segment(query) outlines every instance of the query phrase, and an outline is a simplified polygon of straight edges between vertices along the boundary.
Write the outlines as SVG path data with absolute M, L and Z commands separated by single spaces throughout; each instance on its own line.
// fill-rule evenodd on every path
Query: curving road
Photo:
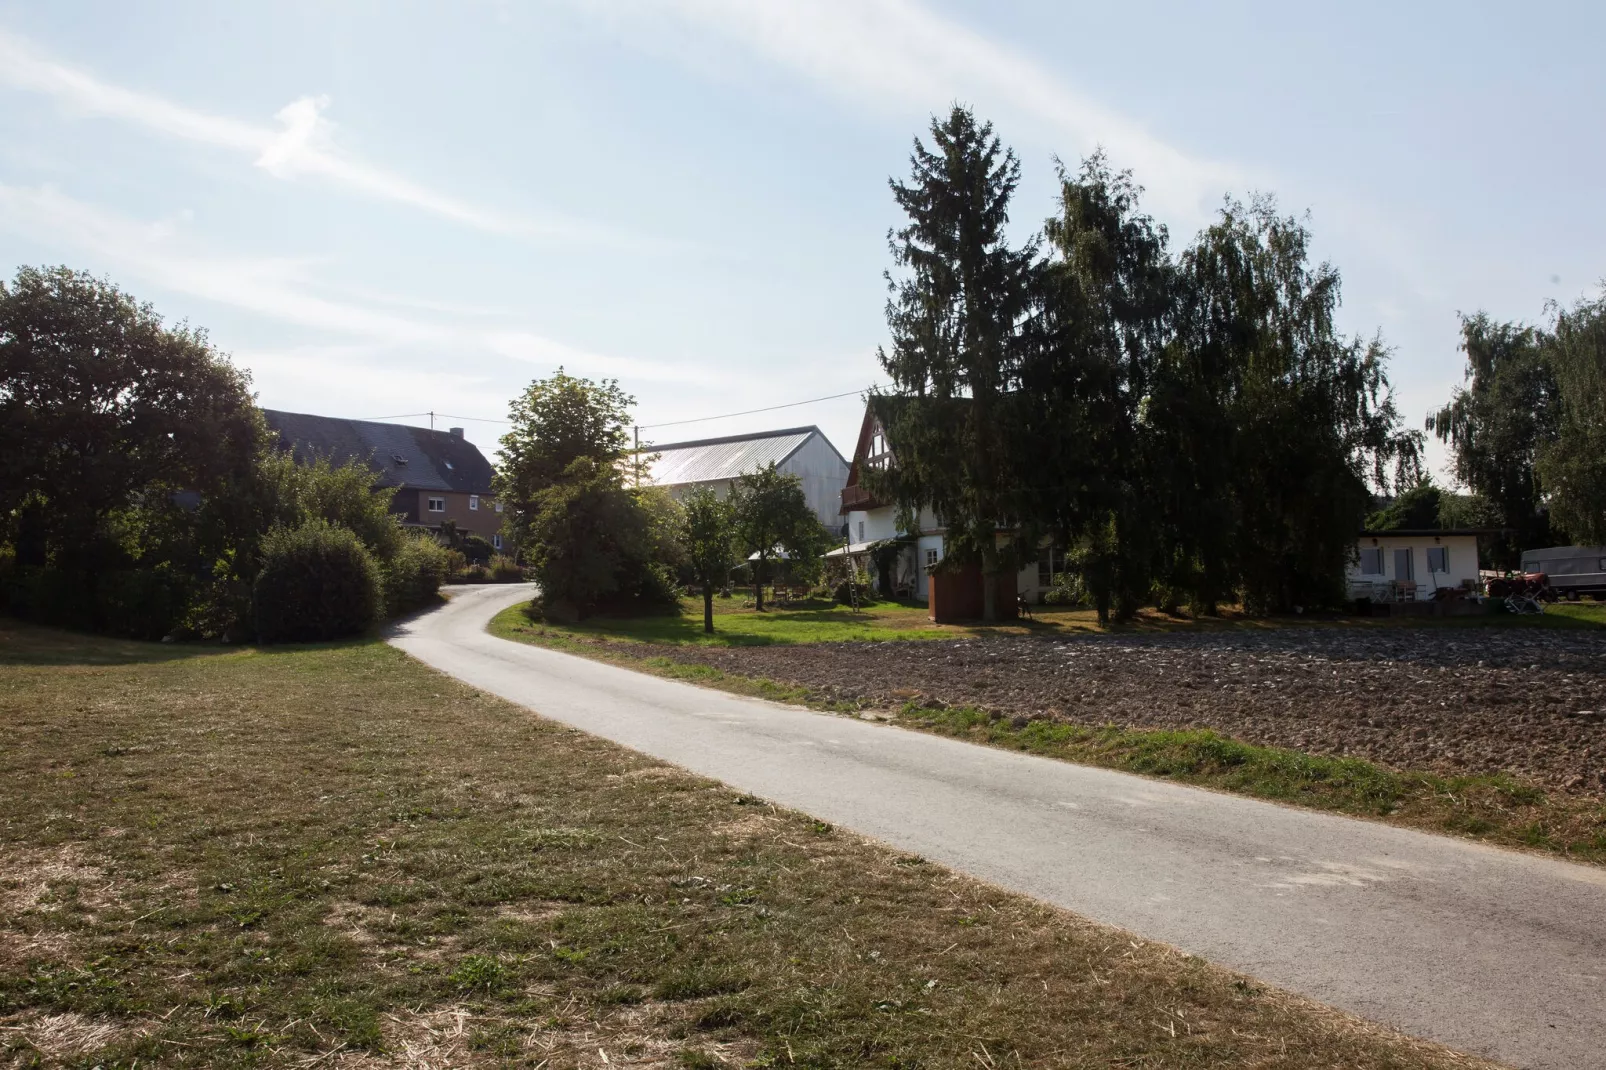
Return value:
M 1606 1069 L 1606 871 L 1029 756 L 698 688 L 490 636 L 484 626 L 495 612 L 530 596 L 528 586 L 465 589 L 447 605 L 401 626 L 391 642 L 429 665 L 548 717 L 1012 889 L 1185 950 L 1351 1012 L 1454 1047 L 1524 1067 Z

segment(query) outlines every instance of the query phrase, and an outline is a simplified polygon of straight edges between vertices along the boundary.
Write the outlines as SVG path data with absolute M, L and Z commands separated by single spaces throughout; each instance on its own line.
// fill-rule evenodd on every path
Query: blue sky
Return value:
M 910 139 L 954 100 L 970 103 L 1020 154 L 1025 174 L 1012 222 L 1023 239 L 1052 211 L 1054 156 L 1073 162 L 1099 144 L 1147 188 L 1146 205 L 1183 245 L 1228 193 L 1273 192 L 1288 212 L 1309 213 L 1318 251 L 1344 274 L 1344 329 L 1388 340 L 1401 407 L 1413 425 L 1459 381 L 1458 310 L 1537 320 L 1547 298 L 1568 302 L 1595 290 L 1606 273 L 1604 7 L 1597 4 L 971 3 L 900 0 L 560 0 L 556 2 L 0 2 L 0 268 L 60 262 L 108 275 L 173 320 L 189 319 L 252 372 L 262 405 L 358 418 L 424 411 L 499 418 L 521 386 L 563 362 L 575 374 L 618 377 L 647 425 L 850 391 L 880 380 L 887 228 L 899 222 L 885 180 L 905 172 Z M 817 422 L 848 453 L 862 408 L 852 399 L 645 433 L 655 442 Z M 497 424 L 467 423 L 470 438 L 492 447 Z

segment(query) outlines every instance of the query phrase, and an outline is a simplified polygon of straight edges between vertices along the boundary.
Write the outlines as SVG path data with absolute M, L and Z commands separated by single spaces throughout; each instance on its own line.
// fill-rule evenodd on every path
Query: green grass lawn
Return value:
M 1033 619 L 994 624 L 933 624 L 923 603 L 873 602 L 858 612 L 820 599 L 800 605 L 769 606 L 761 612 L 739 595 L 729 599 L 715 598 L 715 631 L 711 636 L 703 631 L 703 606 L 700 598 L 682 598 L 677 611 L 637 616 L 597 616 L 578 624 L 542 620 L 521 606 L 504 611 L 492 624 L 492 632 L 511 638 L 515 628 L 534 627 L 549 635 L 601 640 L 617 639 L 658 644 L 740 646 L 857 641 L 940 639 L 991 634 L 1061 635 L 1105 631 L 1151 633 L 1208 629 L 1262 629 L 1296 627 L 1490 627 L 1606 629 L 1606 603 L 1558 603 L 1539 616 L 1486 615 L 1451 618 L 1364 618 L 1333 615 L 1257 618 L 1226 608 L 1218 618 L 1171 616 L 1145 608 L 1135 620 L 1101 629 L 1093 609 L 1046 606 L 1031 607 Z
M 85 1067 L 377 1066 L 927 1067 L 1438 1068 L 1487 1066 L 1265 987 L 1195 959 L 994 888 L 555 724 L 442 676 L 377 642 L 259 651 L 143 646 L 0 624 L 0 1065 Z

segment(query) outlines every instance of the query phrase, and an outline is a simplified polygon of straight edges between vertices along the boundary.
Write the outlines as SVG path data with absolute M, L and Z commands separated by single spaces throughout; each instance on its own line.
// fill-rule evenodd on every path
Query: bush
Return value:
M 490 561 L 490 577 L 493 582 L 524 582 L 524 570 L 512 558 L 499 554 L 492 557 Z
M 491 562 L 494 552 L 492 544 L 485 539 L 477 535 L 470 534 L 461 539 L 457 546 L 469 564 L 485 566 Z
M 313 519 L 295 528 L 275 528 L 263 539 L 264 563 L 253 590 L 257 638 L 264 643 L 321 641 L 360 634 L 378 620 L 383 600 L 381 573 L 369 551 L 352 531 Z
M 396 552 L 383 568 L 384 582 L 384 610 L 387 616 L 396 616 L 429 605 L 437 600 L 440 586 L 446 581 L 452 562 L 452 554 L 428 535 L 410 535 L 402 539 Z
M 7 557 L 0 560 L 0 603 L 16 616 L 46 625 L 151 640 L 163 638 L 179 628 L 189 605 L 192 585 L 181 575 L 165 567 L 113 569 L 94 574 L 79 570 L 15 567 Z
M 1080 574 L 1070 571 L 1055 574 L 1052 586 L 1042 594 L 1042 604 L 1074 607 L 1086 605 L 1089 600 L 1085 585 Z

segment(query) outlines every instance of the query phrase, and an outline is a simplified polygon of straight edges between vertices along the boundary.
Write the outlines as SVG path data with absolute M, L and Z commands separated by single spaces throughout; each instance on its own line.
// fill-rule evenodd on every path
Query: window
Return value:
M 1038 581 L 1038 586 L 1043 587 L 1052 586 L 1056 574 L 1064 570 L 1064 556 L 1062 550 L 1057 556 L 1053 547 L 1048 547 L 1037 563 Z
M 1360 553 L 1360 572 L 1365 575 L 1375 575 L 1380 576 L 1384 574 L 1384 551 L 1380 548 L 1363 548 Z
M 929 548 L 925 550 L 925 564 L 927 569 L 934 567 L 940 559 L 939 550 L 935 548 Z
M 492 539 L 492 547 L 498 550 L 502 549 L 503 541 L 500 534 L 493 534 Z
M 503 503 L 499 501 L 494 503 L 494 511 L 499 514 L 503 512 Z
M 865 524 L 862 520 L 857 523 L 857 529 L 858 541 L 862 543 L 865 539 Z
M 469 500 L 469 509 L 472 510 L 477 511 L 479 507 L 479 495 L 470 495 Z
M 1429 547 L 1427 551 L 1427 566 L 1430 573 L 1447 574 L 1449 570 L 1448 563 L 1448 547 Z
M 429 512 L 445 512 L 445 502 L 444 498 L 438 497 L 429 497 L 427 507 Z
M 1393 550 L 1394 562 L 1395 581 L 1415 581 L 1413 550 L 1408 547 Z

